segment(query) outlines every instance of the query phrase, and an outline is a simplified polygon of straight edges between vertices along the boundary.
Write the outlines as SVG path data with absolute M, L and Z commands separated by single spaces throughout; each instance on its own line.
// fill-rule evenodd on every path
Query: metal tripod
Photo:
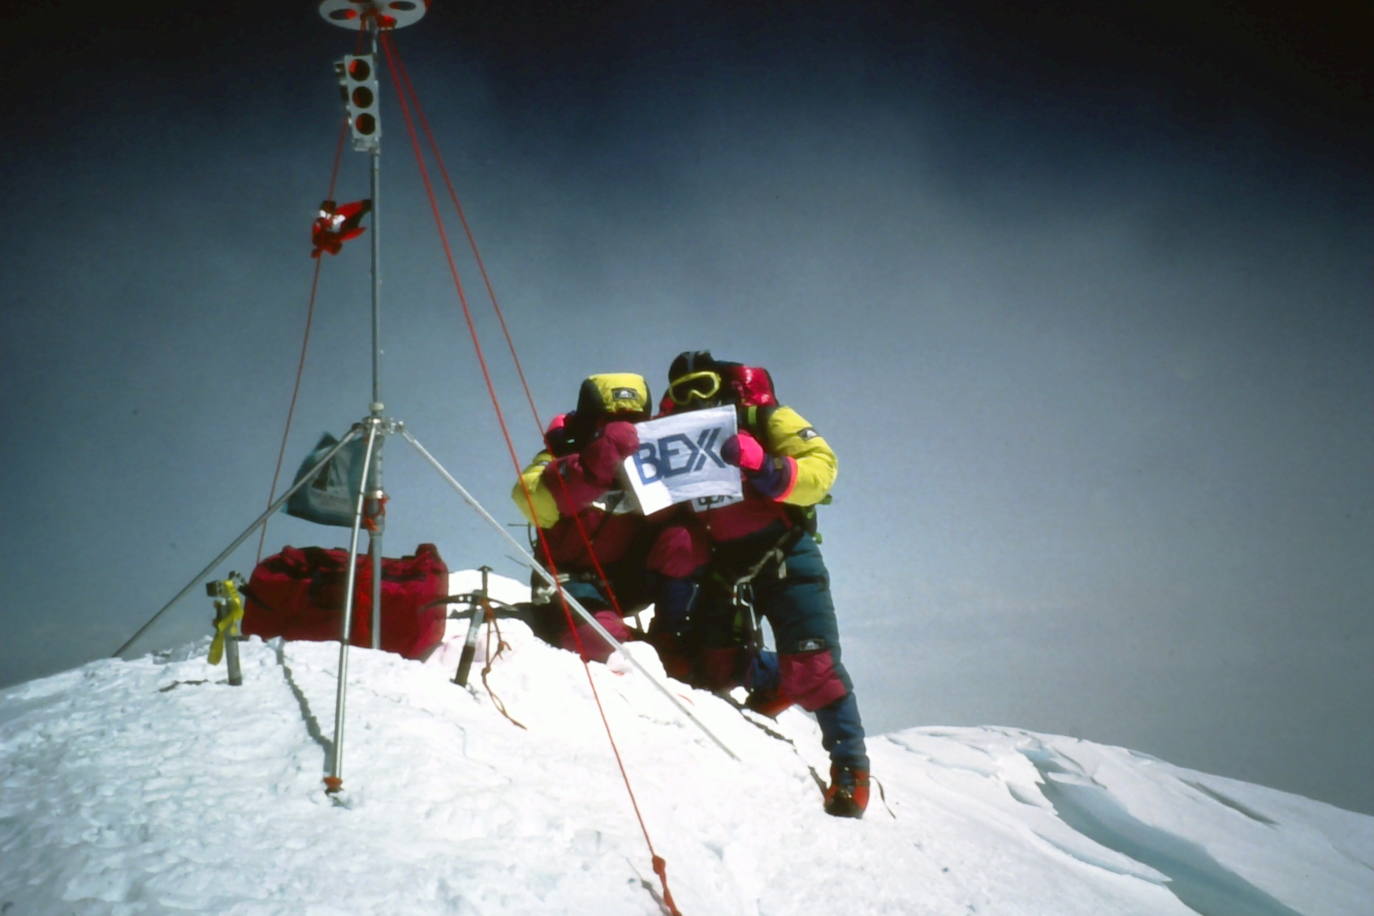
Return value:
M 353 130 L 354 149 L 369 153 L 372 232 L 371 258 L 372 394 L 368 416 L 355 425 L 286 491 L 113 654 L 118 657 L 130 648 L 151 626 L 255 532 L 302 487 L 314 480 L 346 445 L 365 435 L 366 441 L 361 483 L 355 497 L 340 637 L 333 745 L 325 783 L 327 792 L 336 793 L 343 787 L 342 764 L 345 726 L 348 655 L 351 642 L 359 540 L 366 528 L 371 569 L 372 649 L 381 648 L 381 587 L 386 494 L 383 488 L 382 467 L 383 444 L 388 436 L 399 435 L 412 445 L 451 487 L 500 535 L 549 586 L 558 589 L 556 579 L 507 531 L 409 431 L 402 421 L 384 416 L 380 379 L 380 306 L 381 302 L 380 225 L 380 123 L 375 114 L 375 80 L 371 86 L 372 97 L 355 96 L 347 83 L 358 55 L 352 55 L 337 66 Z M 319 13 L 328 21 L 347 29 L 369 30 L 373 60 L 377 53 L 379 28 L 395 28 L 419 21 L 426 5 L 387 3 L 385 13 L 371 0 L 322 0 Z M 628 652 L 624 655 L 677 708 L 730 757 L 739 758 L 688 709 L 671 689 L 643 668 Z M 564 594 L 568 606 L 615 650 L 622 645 L 573 596 Z

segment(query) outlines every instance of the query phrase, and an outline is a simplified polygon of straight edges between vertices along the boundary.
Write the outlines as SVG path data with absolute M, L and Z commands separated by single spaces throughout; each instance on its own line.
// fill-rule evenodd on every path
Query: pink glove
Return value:
M 796 459 L 789 457 L 770 458 L 756 438 L 747 431 L 741 431 L 725 441 L 721 448 L 721 457 L 728 463 L 738 466 L 745 472 L 747 480 L 754 490 L 770 499 L 780 499 L 790 493 L 796 481 L 797 471 Z
M 583 471 L 589 480 L 608 486 L 614 481 L 616 471 L 621 462 L 637 450 L 639 442 L 638 434 L 633 424 L 625 421 L 613 421 L 606 425 L 599 436 L 582 449 L 581 456 Z
M 728 463 L 747 471 L 756 471 L 764 465 L 767 456 L 763 448 L 755 437 L 747 431 L 742 431 L 727 439 L 721 448 L 721 457 Z

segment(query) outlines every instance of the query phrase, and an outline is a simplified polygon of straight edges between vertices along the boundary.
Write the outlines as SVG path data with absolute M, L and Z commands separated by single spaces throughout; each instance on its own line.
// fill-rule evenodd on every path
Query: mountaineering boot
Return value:
M 827 814 L 838 817 L 862 818 L 869 800 L 869 770 L 845 765 L 831 764 L 831 783 L 824 796 L 824 809 Z

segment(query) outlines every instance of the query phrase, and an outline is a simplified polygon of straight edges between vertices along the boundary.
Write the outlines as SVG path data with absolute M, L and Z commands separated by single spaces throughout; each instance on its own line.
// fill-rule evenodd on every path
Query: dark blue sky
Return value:
M 1374 633 L 1373 423 L 1374 108 L 1368 59 L 1374 12 L 1284 4 L 494 3 L 439 3 L 395 41 L 437 132 L 544 416 L 565 408 L 588 372 L 642 371 L 658 392 L 673 354 L 697 346 L 771 368 L 784 398 L 822 429 L 841 454 L 841 480 L 823 522 L 850 667 L 874 730 L 929 724 L 1005 724 L 1102 740 L 1374 813 L 1367 772 Z M 305 3 L 252 17 L 172 2 L 121 9 L 29 3 L 10 18 L 11 99 L 2 333 L 12 486 L 0 599 L 0 684 L 27 679 L 109 654 L 254 518 L 266 500 L 301 342 L 310 277 L 307 225 L 327 186 L 339 116 L 331 66 L 353 43 Z M 383 397 L 396 415 L 504 522 L 511 474 L 389 87 L 385 87 Z M 327 264 L 287 460 L 288 474 L 323 429 L 339 433 L 366 413 L 370 389 L 366 249 L 349 249 Z M 456 569 L 484 564 L 523 579 L 501 543 L 397 440 L 386 448 L 390 554 L 433 540 Z M 538 440 L 467 258 L 460 264 L 520 451 Z M 209 608 L 198 589 L 148 636 L 145 651 L 207 633 Z M 344 531 L 274 520 L 267 546 L 344 543 Z M 365 158 L 346 153 L 337 196 L 367 196 Z M 225 567 L 248 571 L 256 539 Z

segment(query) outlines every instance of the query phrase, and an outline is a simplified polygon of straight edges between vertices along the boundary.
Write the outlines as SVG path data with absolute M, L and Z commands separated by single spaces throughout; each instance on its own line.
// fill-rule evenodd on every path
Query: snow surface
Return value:
M 666 863 L 670 891 L 684 916 L 823 914 L 1209 914 L 1213 916 L 1349 916 L 1374 912 L 1374 818 L 1275 790 L 1189 770 L 1129 750 L 1009 728 L 913 728 L 869 741 L 878 790 L 862 822 L 824 816 L 815 775 L 827 772 L 814 720 L 797 710 L 771 720 L 748 719 L 722 699 L 667 681 L 676 696 L 739 757 L 732 760 L 623 657 L 590 668 L 646 826 L 641 831 L 593 700 L 586 671 L 574 655 L 544 646 L 517 620 L 499 621 L 505 644 L 482 685 L 486 632 L 467 688 L 452 683 L 466 620 L 451 622 L 450 639 L 425 664 L 362 648 L 350 651 L 341 795 L 323 792 L 333 734 L 338 647 L 330 643 L 242 643 L 243 686 L 205 662 L 208 639 L 173 653 L 95 663 L 0 691 L 0 915 L 9 916 L 456 914 L 655 914 L 665 912 L 644 831 Z M 635 643 L 625 650 L 651 674 L 663 677 L 652 649 Z M 493 576 L 494 597 L 520 600 L 522 585 Z M 453 593 L 473 590 L 477 573 L 454 573 Z

